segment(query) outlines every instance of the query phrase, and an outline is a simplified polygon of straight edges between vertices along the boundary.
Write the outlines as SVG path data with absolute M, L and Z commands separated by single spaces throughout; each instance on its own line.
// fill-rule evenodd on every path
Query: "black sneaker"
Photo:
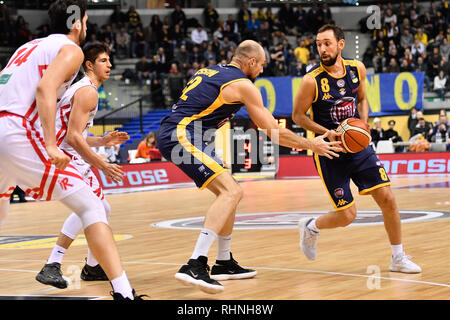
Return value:
M 61 270 L 61 264 L 56 262 L 49 264 L 45 264 L 41 271 L 37 275 L 35 279 L 39 282 L 43 284 L 50 285 L 60 289 L 64 289 L 68 287 L 68 282 L 64 279 Z
M 113 298 L 113 300 L 126 300 L 133 301 L 133 300 L 127 297 L 126 298 L 121 295 L 120 293 L 111 291 L 110 294 Z M 135 301 L 136 300 L 144 300 L 143 297 L 147 297 L 147 295 L 137 295 L 136 296 L 135 291 L 133 288 L 132 293 Z
M 254 277 L 257 273 L 257 271 L 249 269 L 245 269 L 238 265 L 238 262 L 234 260 L 230 252 L 230 260 L 217 260 L 211 271 L 211 279 L 218 280 L 224 280 L 245 279 Z
M 103 269 L 101 268 L 100 264 L 98 264 L 94 267 L 90 266 L 86 263 L 81 272 L 80 277 L 82 280 L 87 281 L 107 281 L 109 280 Z
M 200 256 L 196 259 L 190 259 L 187 264 L 183 265 L 180 269 L 175 275 L 175 278 L 181 282 L 185 285 L 192 286 L 197 286 L 201 290 L 207 293 L 211 293 L 212 294 L 221 292 L 225 289 L 220 283 L 210 278 L 209 273 L 210 268 L 207 263 L 207 257 L 203 256 Z

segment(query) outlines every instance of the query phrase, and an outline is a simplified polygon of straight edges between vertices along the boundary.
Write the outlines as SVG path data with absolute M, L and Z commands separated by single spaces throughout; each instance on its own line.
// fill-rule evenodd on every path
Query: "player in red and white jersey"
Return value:
M 16 51 L 0 74 L 0 150 L 0 195 L 8 194 L 12 186 L 19 185 L 23 190 L 37 199 L 48 200 L 59 200 L 79 216 L 90 248 L 110 280 L 114 292 L 113 299 L 132 299 L 137 298 L 122 267 L 116 244 L 106 218 L 103 204 L 93 193 L 74 166 L 69 164 L 70 158 L 59 149 L 57 145 L 55 128 L 56 103 L 73 80 L 83 61 L 84 55 L 79 45 L 86 39 L 87 5 L 86 0 L 57 0 L 49 7 L 50 24 L 52 36 L 27 43 Z M 8 209 L 8 197 L 2 197 L 0 203 L 0 216 L 4 216 Z
M 80 173 L 84 180 L 103 203 L 108 221 L 111 213 L 111 207 L 104 197 L 100 183 L 90 168 L 92 165 L 103 171 L 105 175 L 116 181 L 122 180 L 123 172 L 119 165 L 108 163 L 92 151 L 91 147 L 110 146 L 126 142 L 129 138 L 128 133 L 115 131 L 102 137 L 88 137 L 89 128 L 93 126 L 94 117 L 98 109 L 98 87 L 109 78 L 111 65 L 109 58 L 110 50 L 104 43 L 95 43 L 88 46 L 83 50 L 85 58 L 83 65 L 85 72 L 85 77 L 71 86 L 66 92 L 58 103 L 56 119 L 57 143 L 64 152 L 72 158 L 71 163 Z M 56 267 L 60 267 L 65 252 L 82 229 L 82 223 L 78 215 L 72 213 L 66 220 L 56 243 L 46 264 L 36 278 L 39 282 L 61 288 L 66 288 L 68 284 L 61 274 L 50 273 L 48 266 L 57 263 Z M 81 273 L 81 279 L 88 281 L 101 281 L 109 280 L 89 248 L 86 263 Z

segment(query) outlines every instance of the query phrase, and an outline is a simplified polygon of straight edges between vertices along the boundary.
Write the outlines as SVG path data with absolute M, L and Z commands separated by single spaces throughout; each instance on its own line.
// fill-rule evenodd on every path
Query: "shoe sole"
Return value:
M 175 273 L 175 278 L 186 286 L 194 286 L 201 290 L 202 291 L 210 294 L 214 294 L 219 293 L 224 291 L 224 290 L 223 286 L 218 287 L 220 286 L 211 285 L 202 280 L 197 280 L 183 273 Z
M 302 245 L 303 239 L 303 235 L 305 231 L 306 225 L 310 220 L 310 218 L 306 219 L 303 219 L 299 221 L 298 227 L 300 235 L 300 238 L 299 245 L 302 251 L 306 257 L 310 260 L 315 260 L 316 258 L 316 256 L 309 256 L 305 251 Z
M 65 287 L 63 284 L 56 283 L 52 283 L 46 282 L 46 280 L 38 275 L 37 275 L 35 279 L 39 282 L 45 285 L 49 285 L 59 289 L 66 289 L 70 283 L 70 279 L 63 276 L 63 278 L 66 282 L 66 283 Z
M 255 277 L 257 275 L 257 271 L 252 271 L 254 272 L 250 272 L 238 274 L 222 274 L 210 275 L 210 278 L 217 281 L 232 280 L 248 279 L 251 278 Z
M 417 271 L 413 271 L 397 269 L 392 267 L 390 267 L 390 272 L 404 273 L 407 274 L 415 274 L 423 272 L 421 271 L 423 270 Z

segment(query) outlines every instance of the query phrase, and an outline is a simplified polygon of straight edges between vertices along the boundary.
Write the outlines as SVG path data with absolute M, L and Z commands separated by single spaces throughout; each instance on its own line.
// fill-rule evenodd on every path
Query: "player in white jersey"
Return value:
M 79 45 L 86 39 L 86 0 L 56 0 L 49 8 L 50 23 L 52 35 L 29 42 L 18 48 L 0 74 L 0 150 L 0 194 L 7 194 L 12 186 L 18 185 L 34 198 L 44 200 L 59 200 L 80 217 L 89 247 L 111 281 L 114 299 L 132 299 L 137 298 L 122 267 L 118 251 L 110 228 L 107 221 L 103 204 L 94 194 L 74 166 L 69 165 L 70 158 L 57 147 L 55 127 L 56 104 L 73 80 L 85 58 Z M 0 207 L 3 216 L 9 208 L 3 196 Z
M 90 168 L 91 164 L 104 172 L 104 174 L 116 182 L 122 180 L 123 172 L 119 165 L 107 163 L 92 151 L 91 147 L 110 146 L 126 142 L 129 138 L 128 133 L 115 131 L 102 137 L 88 137 L 89 128 L 93 126 L 94 118 L 98 108 L 98 87 L 109 78 L 111 65 L 109 58 L 110 50 L 104 43 L 94 43 L 83 49 L 84 57 L 83 67 L 85 71 L 85 77 L 70 87 L 57 104 L 56 129 L 57 143 L 64 152 L 71 157 L 71 164 L 79 171 L 85 181 L 90 187 L 94 193 L 103 202 L 108 222 L 111 212 L 110 205 L 104 197 L 100 183 Z M 60 269 L 64 253 L 82 229 L 82 222 L 76 214 L 72 213 L 66 220 L 56 243 L 46 264 L 36 277 L 36 281 L 63 289 L 69 285 L 63 277 Z M 92 253 L 88 248 L 87 261 L 81 273 L 81 279 L 88 281 L 102 281 L 109 280 Z

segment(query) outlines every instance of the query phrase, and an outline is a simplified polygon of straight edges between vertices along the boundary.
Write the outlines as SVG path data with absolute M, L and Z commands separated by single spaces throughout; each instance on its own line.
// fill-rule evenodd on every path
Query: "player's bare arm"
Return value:
M 363 63 L 359 61 L 358 62 L 358 67 L 360 75 L 360 84 L 358 88 L 357 97 L 358 104 L 357 102 L 358 113 L 360 117 L 360 119 L 367 123 L 368 122 L 369 112 L 369 104 L 367 98 L 365 82 L 366 76 L 366 69 Z M 367 125 L 368 127 L 369 129 L 369 125 Z
M 89 119 L 89 114 L 96 106 L 98 102 L 98 93 L 93 87 L 87 86 L 81 88 L 74 94 L 67 132 L 67 143 L 73 147 L 82 157 L 88 163 L 102 171 L 114 181 L 120 181 L 123 177 L 123 172 L 120 166 L 106 162 L 92 150 L 88 142 L 84 137 L 83 134 Z M 97 139 L 97 141 L 103 141 L 101 137 Z
M 317 93 L 316 88 L 315 80 L 309 75 L 305 75 L 302 80 L 301 84 L 294 101 L 293 109 L 292 118 L 295 123 L 299 125 L 306 130 L 308 130 L 318 134 L 324 134 L 329 131 L 329 136 L 328 137 L 330 141 L 336 141 L 340 134 L 333 130 L 328 130 L 328 129 L 313 121 L 307 114 L 308 110 L 310 109 L 315 98 Z
M 57 90 L 62 84 L 70 79 L 72 75 L 78 71 L 83 61 L 84 56 L 81 48 L 70 45 L 62 47 L 58 54 L 48 67 L 38 85 L 36 93 L 36 102 L 41 123 L 44 135 L 44 139 L 47 152 L 51 159 L 53 164 L 59 169 L 65 169 L 71 159 L 58 149 L 56 143 L 55 122 L 57 98 Z
M 109 132 L 105 135 L 102 137 L 93 137 L 89 136 L 85 139 L 90 147 L 97 147 L 106 146 L 108 147 L 113 146 L 124 143 L 130 139 L 128 133 L 116 130 L 112 132 Z
M 329 157 L 339 157 L 339 155 L 333 151 L 339 152 L 342 149 L 338 147 L 339 142 L 327 142 L 323 140 L 324 135 L 311 140 L 306 139 L 297 135 L 288 129 L 280 127 L 275 119 L 269 111 L 264 107 L 261 95 L 259 91 L 251 81 L 238 81 L 225 87 L 222 92 L 222 97 L 228 102 L 241 101 L 246 107 L 251 119 L 259 128 L 267 130 L 267 134 L 272 140 L 278 133 L 278 141 L 280 145 L 295 148 L 309 149 L 316 153 Z

